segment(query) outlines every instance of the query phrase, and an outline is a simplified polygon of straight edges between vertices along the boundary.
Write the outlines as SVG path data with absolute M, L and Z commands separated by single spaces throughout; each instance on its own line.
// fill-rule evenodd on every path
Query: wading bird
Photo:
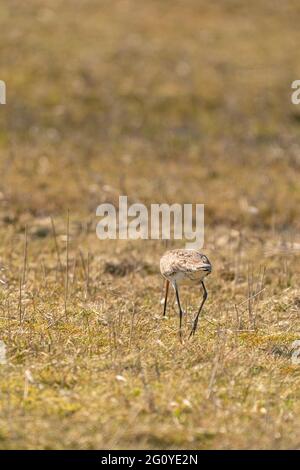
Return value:
M 190 283 L 202 285 L 203 291 L 203 297 L 198 311 L 194 319 L 192 329 L 189 338 L 195 333 L 201 311 L 207 298 L 207 292 L 203 281 L 206 276 L 211 273 L 212 267 L 210 262 L 207 257 L 196 250 L 192 249 L 176 249 L 165 252 L 160 261 L 160 270 L 162 275 L 166 280 L 166 286 L 164 304 L 164 310 L 163 314 L 165 317 L 167 306 L 167 301 L 170 282 L 175 290 L 180 318 L 180 325 L 179 329 L 180 339 L 182 336 L 182 321 L 183 313 L 180 302 L 178 285 L 182 283 Z

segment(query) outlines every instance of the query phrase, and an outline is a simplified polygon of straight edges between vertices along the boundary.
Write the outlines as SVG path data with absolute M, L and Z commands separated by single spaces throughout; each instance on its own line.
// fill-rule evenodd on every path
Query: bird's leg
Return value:
M 180 326 L 179 330 L 180 340 L 182 337 L 182 322 L 183 312 L 181 306 L 179 297 L 179 293 L 176 281 L 174 283 L 174 288 L 176 293 L 176 297 L 179 310 L 180 320 Z
M 195 334 L 195 333 L 197 326 L 199 317 L 203 307 L 208 295 L 203 281 L 201 281 L 201 282 L 203 289 L 203 296 L 202 301 L 199 308 L 198 312 L 194 320 L 192 329 L 190 333 L 190 337 Z
M 169 282 L 171 281 L 167 280 L 166 281 L 166 287 L 165 294 L 164 307 L 163 316 L 167 315 L 166 314 L 167 304 L 168 293 L 169 289 Z

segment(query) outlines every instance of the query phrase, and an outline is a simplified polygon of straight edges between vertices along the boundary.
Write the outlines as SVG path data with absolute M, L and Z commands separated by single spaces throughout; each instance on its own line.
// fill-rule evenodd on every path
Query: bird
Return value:
M 170 282 L 174 289 L 179 311 L 179 322 L 180 320 L 179 330 L 180 340 L 182 337 L 182 324 L 183 312 L 180 301 L 178 285 L 182 283 L 189 283 L 201 285 L 203 290 L 203 296 L 197 313 L 193 321 L 193 325 L 190 333 L 189 338 L 195 334 L 197 327 L 199 317 L 208 295 L 204 282 L 205 277 L 212 272 L 212 266 L 207 256 L 194 249 L 174 249 L 166 252 L 160 259 L 160 270 L 163 277 L 166 281 L 165 286 L 165 294 L 163 316 L 166 316 L 167 302 Z

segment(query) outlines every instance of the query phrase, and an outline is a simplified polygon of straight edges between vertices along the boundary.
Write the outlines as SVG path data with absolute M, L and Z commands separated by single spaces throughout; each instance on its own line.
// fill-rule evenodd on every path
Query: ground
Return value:
M 300 369 L 292 343 L 300 338 L 299 241 L 300 106 L 291 104 L 291 83 L 299 78 L 300 10 L 299 1 L 240 1 L 118 0 L 112 1 L 80 0 L 11 0 L 0 4 L 1 47 L 1 77 L 7 84 L 7 104 L 0 107 L 0 280 L 0 339 L 3 343 L 0 370 L 0 449 L 115 449 L 140 448 L 171 449 L 296 448 L 300 446 L 299 395 Z M 103 202 L 117 203 L 119 194 L 127 194 L 130 202 L 157 203 L 205 203 L 205 243 L 203 249 L 213 264 L 213 272 L 207 280 L 208 299 L 194 339 L 188 340 L 191 322 L 200 300 L 199 288 L 183 288 L 185 315 L 183 343 L 178 340 L 178 315 L 173 297 L 166 319 L 162 317 L 162 280 L 159 273 L 159 258 L 167 247 L 182 247 L 184 242 L 144 241 L 99 241 L 96 236 L 96 207 Z

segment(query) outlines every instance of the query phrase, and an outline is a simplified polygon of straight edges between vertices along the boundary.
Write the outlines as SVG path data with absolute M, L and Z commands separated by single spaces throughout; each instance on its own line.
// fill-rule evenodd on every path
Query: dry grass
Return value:
M 291 363 L 291 343 L 300 338 L 299 245 L 299 201 L 299 110 L 290 103 L 290 83 L 300 76 L 298 55 L 300 7 L 297 1 L 236 2 L 231 0 L 214 3 L 192 0 L 98 1 L 14 0 L 1 3 L 1 78 L 7 82 L 8 104 L 0 109 L 0 277 L 6 284 L 0 284 L 0 338 L 7 346 L 7 363 L 0 365 L 0 448 L 299 448 L 299 391 L 300 367 Z M 119 194 L 127 194 L 130 201 L 153 202 L 198 202 L 206 204 L 206 231 L 205 250 L 215 269 L 207 284 L 209 298 L 194 341 L 178 342 L 178 317 L 173 303 L 167 319 L 162 318 L 160 301 L 162 282 L 158 272 L 158 261 L 165 248 L 163 242 L 100 242 L 95 236 L 95 209 L 100 202 L 117 202 Z M 199 292 L 185 290 L 185 337 L 199 300 Z M 67 210 L 70 214 L 70 230 L 67 238 Z

